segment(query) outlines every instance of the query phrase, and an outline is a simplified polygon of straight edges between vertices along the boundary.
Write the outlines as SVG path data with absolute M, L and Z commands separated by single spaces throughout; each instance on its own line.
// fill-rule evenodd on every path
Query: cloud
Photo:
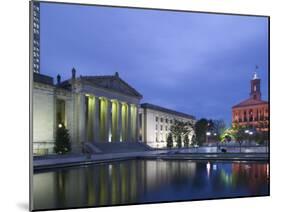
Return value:
M 143 94 L 144 101 L 148 101 L 185 112 L 194 114 L 198 117 L 209 116 L 222 117 L 226 120 L 230 120 L 231 115 L 229 111 L 232 105 L 245 98 L 249 92 L 249 81 L 257 63 L 260 67 L 259 73 L 262 78 L 262 88 L 263 96 L 267 98 L 268 61 L 267 54 L 268 46 L 267 27 L 267 19 L 260 17 L 224 15 L 178 12 L 167 12 L 152 10 L 144 10 L 78 6 L 43 3 L 41 9 L 41 72 L 54 76 L 59 73 L 65 78 L 69 77 L 71 68 L 75 66 L 79 74 L 86 75 L 99 75 L 114 74 L 117 70 L 121 77 Z

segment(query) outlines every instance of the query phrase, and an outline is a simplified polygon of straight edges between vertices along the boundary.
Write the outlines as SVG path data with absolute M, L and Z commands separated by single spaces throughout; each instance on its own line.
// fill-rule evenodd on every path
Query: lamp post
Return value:
M 212 135 L 211 134 L 211 132 L 206 132 L 206 144 L 208 144 L 208 136 Z
M 249 133 L 249 143 L 253 142 L 252 141 L 252 137 L 253 133 L 251 130 Z
M 249 132 L 251 132 L 247 129 L 246 131 L 245 129 L 246 138 L 247 142 L 249 138 Z

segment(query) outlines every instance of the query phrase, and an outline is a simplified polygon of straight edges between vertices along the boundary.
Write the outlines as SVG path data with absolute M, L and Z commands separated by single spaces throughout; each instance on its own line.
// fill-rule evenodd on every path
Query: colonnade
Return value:
M 79 94 L 79 116 L 78 120 L 79 124 L 79 140 L 85 142 L 132 142 L 137 141 L 138 123 L 138 105 L 120 101 L 116 99 L 111 99 L 104 97 L 95 96 L 86 94 Z
M 237 122 L 245 122 L 260 121 L 264 121 L 268 119 L 268 112 L 266 107 L 257 107 L 259 108 L 245 109 L 237 109 L 233 111 L 233 120 Z

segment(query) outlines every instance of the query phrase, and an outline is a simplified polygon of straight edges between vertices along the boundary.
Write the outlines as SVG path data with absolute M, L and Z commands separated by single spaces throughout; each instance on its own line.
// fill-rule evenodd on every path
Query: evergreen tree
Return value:
M 182 146 L 181 136 L 177 136 L 177 140 L 176 141 L 178 149 L 179 148 L 183 147 Z
M 168 148 L 172 148 L 173 146 L 173 142 L 172 135 L 170 132 L 168 135 L 167 142 L 167 146 Z
M 201 146 L 205 141 L 206 143 L 206 133 L 208 129 L 208 120 L 206 119 L 201 119 L 197 121 L 195 125 L 195 130 L 197 145 Z
M 70 142 L 68 130 L 66 129 L 64 125 L 61 125 L 61 127 L 58 127 L 56 133 L 56 137 L 54 151 L 58 154 L 64 154 L 71 151 L 71 144 Z
M 184 139 L 184 145 L 185 147 L 189 147 L 189 135 L 187 134 L 185 134 Z
M 196 136 L 194 135 L 192 135 L 191 141 L 191 145 L 195 145 L 196 143 Z

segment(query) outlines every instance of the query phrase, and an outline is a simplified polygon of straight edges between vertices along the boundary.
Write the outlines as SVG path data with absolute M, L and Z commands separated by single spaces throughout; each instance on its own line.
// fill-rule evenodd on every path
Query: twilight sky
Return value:
M 249 97 L 251 79 L 256 65 L 259 65 L 258 73 L 261 78 L 262 99 L 268 100 L 268 20 L 264 17 L 237 16 L 196 13 L 117 8 L 45 3 L 41 3 L 40 43 L 41 73 L 52 76 L 56 79 L 56 74 L 61 74 L 63 80 L 70 78 L 72 66 L 76 68 L 78 75 L 112 75 L 117 71 L 120 77 L 131 85 L 143 95 L 142 103 L 147 102 L 194 115 L 199 119 L 203 117 L 217 119 L 224 119 L 228 125 L 231 121 L 231 107 Z

